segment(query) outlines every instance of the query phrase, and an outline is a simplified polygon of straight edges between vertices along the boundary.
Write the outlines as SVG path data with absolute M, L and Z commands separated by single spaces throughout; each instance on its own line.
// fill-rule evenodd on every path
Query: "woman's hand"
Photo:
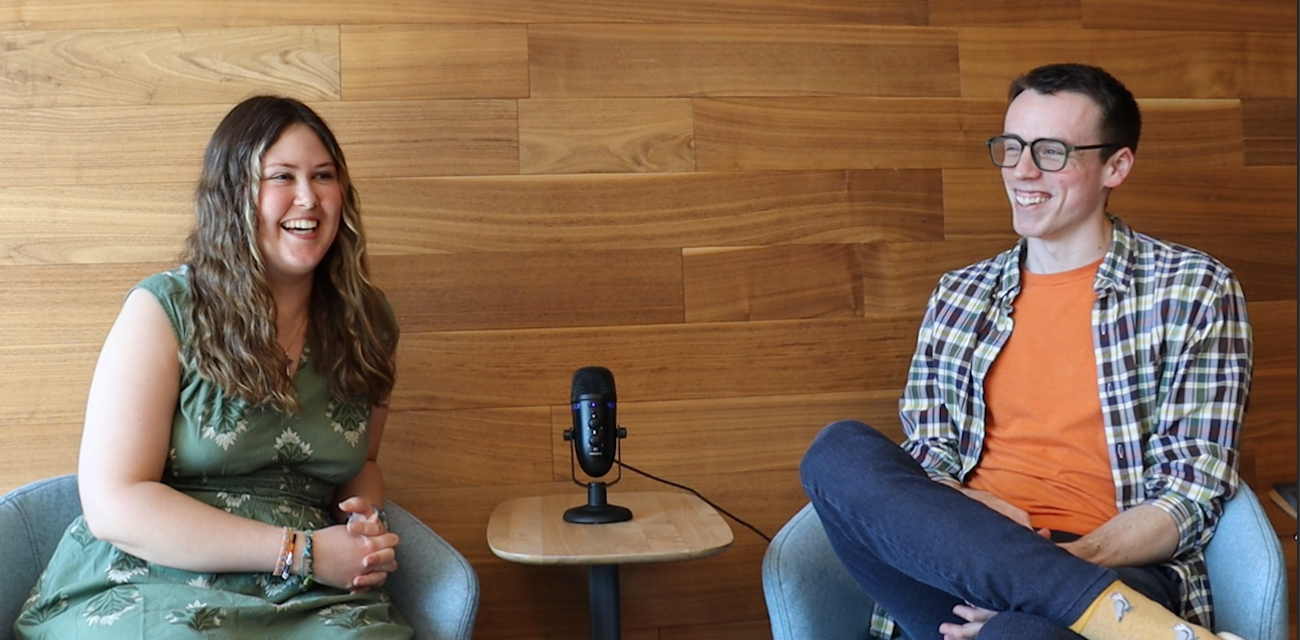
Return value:
M 397 566 L 395 549 L 400 541 L 398 535 L 381 531 L 375 535 L 353 534 L 350 525 L 335 525 L 313 532 L 313 574 L 316 582 L 357 593 L 382 585 Z
M 380 516 L 378 508 L 363 498 L 354 496 L 339 504 L 340 513 L 347 514 L 346 526 L 349 532 L 358 535 L 367 535 L 371 536 L 383 534 L 388 532 L 386 524 Z

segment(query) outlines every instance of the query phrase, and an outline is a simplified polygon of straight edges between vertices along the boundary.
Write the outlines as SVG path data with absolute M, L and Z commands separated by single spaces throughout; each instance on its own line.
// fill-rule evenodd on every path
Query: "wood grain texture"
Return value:
M 0 345 L 0 423 L 6 428 L 19 425 L 37 425 L 59 423 L 80 423 L 83 419 L 90 380 L 101 344 L 38 345 Z M 27 481 L 40 479 L 35 475 Z
M 937 170 L 850 170 L 848 174 L 848 185 L 851 210 L 867 217 L 873 224 L 883 229 L 891 229 L 893 233 L 877 235 L 873 240 L 917 240 L 940 239 L 944 236 L 942 172 Z
M 1139 163 L 1124 184 L 1113 191 L 1109 209 L 1139 230 L 1161 238 L 1229 233 L 1244 235 L 1294 234 L 1295 230 L 1296 200 L 1294 169 L 1285 167 L 1187 168 L 1144 167 Z M 948 238 L 1011 234 L 1009 205 L 997 169 L 984 170 L 950 170 L 944 172 L 945 212 Z
M 959 30 L 962 55 L 962 96 L 969 98 L 1004 97 L 1010 80 L 1039 65 L 1065 60 L 1101 66 L 1120 79 L 1139 98 L 1294 98 L 1296 94 L 1296 41 L 1294 35 L 1267 33 L 1214 33 L 1105 29 L 1039 29 L 1027 32 L 1022 29 L 969 27 Z
M 516 100 L 441 100 L 437 101 L 382 101 L 311 104 L 328 123 L 344 150 L 353 179 L 465 175 L 514 174 L 518 172 L 518 137 Z M 362 193 L 363 205 L 368 194 Z
M 703 171 L 792 170 L 798 168 L 837 169 L 868 169 L 875 168 L 920 169 L 981 166 L 989 162 L 982 142 L 1001 130 L 1004 104 L 997 100 L 850 98 L 726 98 L 695 101 L 697 169 Z
M 519 104 L 520 174 L 548 174 L 607 172 L 678 172 L 695 170 L 692 103 L 689 99 L 620 99 L 522 100 Z
M 840 319 L 571 329 L 405 334 L 398 349 L 403 371 L 394 393 L 394 403 L 410 409 L 446 409 L 503 406 L 534 406 L 567 397 L 572 371 L 598 362 L 617 373 L 620 402 L 799 394 L 900 388 L 916 331 L 913 320 L 883 317 L 870 319 Z M 512 389 L 508 397 L 501 397 L 500 388 Z M 490 388 L 481 383 L 492 379 Z
M 0 5 L 0 28 L 63 28 L 213 26 L 227 27 L 287 24 L 368 24 L 505 23 L 550 23 L 668 22 L 839 23 L 925 25 L 927 20 L 927 0 L 814 0 L 801 2 L 789 0 L 442 0 L 432 3 L 421 0 L 382 0 L 361 4 L 344 0 L 289 1 L 269 4 L 255 0 L 191 0 L 182 4 L 152 0 L 43 0 L 39 2 Z
M 587 504 L 587 496 L 567 494 L 520 497 L 498 504 L 490 517 L 486 535 L 493 553 L 507 561 L 536 565 L 630 565 L 684 561 L 718 555 L 731 546 L 735 536 L 720 514 L 698 497 L 688 492 L 676 491 L 620 492 L 615 499 L 634 515 L 630 520 L 598 526 L 575 525 L 564 521 L 565 511 Z
M 624 402 L 619 400 L 619 424 L 627 429 L 627 437 L 620 442 L 621 461 L 656 476 L 672 478 L 684 475 L 737 475 L 782 470 L 797 471 L 801 458 L 821 428 L 835 421 L 849 419 L 866 422 L 897 441 L 903 439 L 897 410 L 901 388 L 877 391 L 648 402 Z M 563 440 L 563 431 L 572 427 L 570 407 L 562 405 L 554 407 L 550 439 L 554 480 L 565 480 L 576 474 L 580 481 L 588 479 L 580 469 L 571 472 L 570 458 L 571 444 Z M 619 389 L 628 388 L 617 372 Z
M 13 265 L 166 262 L 176 258 L 193 223 L 193 184 L 160 183 L 127 185 L 0 187 L 0 256 L 0 268 Z
M 39 479 L 76 472 L 82 425 L 81 421 L 69 422 L 47 422 L 15 423 L 7 421 L 0 428 L 0 450 L 7 452 L 4 465 L 0 465 L 0 492 L 6 493 L 10 490 Z
M 1014 237 L 989 239 L 973 238 L 939 242 L 906 242 L 874 243 L 863 245 L 860 250 L 863 269 L 864 307 L 868 315 L 896 313 L 911 314 L 918 326 L 930 295 L 934 290 L 943 274 L 991 257 L 1012 247 L 1015 241 Z
M 1294 2 L 1271 0 L 1241 0 L 1230 4 L 1209 0 L 1080 0 L 1082 4 L 1083 27 L 1090 29 L 1141 29 L 1191 31 L 1294 32 L 1297 18 L 1297 8 Z
M 233 103 L 256 92 L 289 95 L 304 100 L 338 99 L 340 86 L 338 29 L 329 27 L 279 26 L 241 29 L 148 29 L 0 32 L 0 100 L 0 107 L 41 107 L 216 103 Z
M 342 97 L 347 100 L 408 100 L 470 98 L 518 98 L 528 96 L 528 69 L 527 28 L 522 25 L 438 25 L 388 24 L 369 26 L 344 25 L 339 32 L 342 82 L 346 89 Z
M 100 346 L 131 288 L 146 276 L 168 268 L 168 264 L 146 263 L 115 264 L 15 266 L 0 266 L 0 332 L 0 345 L 46 346 L 63 345 L 79 345 Z
M 187 182 L 193 186 L 198 177 L 204 148 L 213 130 L 232 105 L 171 105 L 124 107 L 64 107 L 29 109 L 0 109 L 0 163 L 0 187 L 19 186 L 120 185 L 164 182 Z
M 1293 99 L 1244 99 L 1241 106 L 1243 137 L 1243 144 L 1245 148 L 1246 165 L 1280 165 L 1295 166 L 1297 162 L 1297 102 Z
M 669 249 L 618 251 L 568 251 L 536 252 L 473 252 L 409 256 L 378 256 L 372 264 L 375 283 L 384 289 L 403 332 L 602 326 L 641 324 L 680 323 L 684 319 L 681 251 Z
M 956 32 L 902 27 L 887 28 L 841 25 L 675 25 L 533 25 L 529 31 L 529 53 L 532 97 L 757 96 L 780 95 L 957 96 L 959 91 Z
M 987 0 L 983 2 L 966 2 L 962 0 L 929 0 L 931 26 L 963 26 L 986 25 L 1034 27 L 1082 27 L 1082 17 L 1081 0 Z
M 419 253 L 473 251 L 531 251 L 564 248 L 642 249 L 696 246 L 747 246 L 787 243 L 861 242 L 882 232 L 849 210 L 843 172 L 785 172 L 781 173 L 536 176 L 395 181 L 369 181 L 362 186 L 371 250 L 381 253 Z
M 861 316 L 861 294 L 858 286 L 860 267 L 855 244 L 835 245 L 790 245 L 748 248 L 686 250 L 683 257 L 686 322 L 718 322 L 756 320 L 801 319 Z
M 388 490 L 539 483 L 551 482 L 551 411 L 549 407 L 528 407 L 463 411 L 407 411 L 396 405 L 388 417 L 379 461 L 385 472 L 385 483 Z M 469 451 L 480 451 L 483 455 L 465 455 Z

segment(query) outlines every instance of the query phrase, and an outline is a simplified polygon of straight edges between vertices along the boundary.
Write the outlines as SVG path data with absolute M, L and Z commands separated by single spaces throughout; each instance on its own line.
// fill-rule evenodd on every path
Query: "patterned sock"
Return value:
M 1182 620 L 1175 614 L 1118 580 L 1107 587 L 1093 602 L 1079 619 L 1070 625 L 1070 629 L 1090 640 L 1230 640 L 1238 637 L 1231 634 L 1216 635 L 1207 629 Z

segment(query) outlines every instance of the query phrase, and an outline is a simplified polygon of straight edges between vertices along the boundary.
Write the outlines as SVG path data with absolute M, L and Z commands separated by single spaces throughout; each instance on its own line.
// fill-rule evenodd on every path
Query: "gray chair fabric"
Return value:
M 771 542 L 763 560 L 762 579 L 774 640 L 862 640 L 867 638 L 873 601 L 864 593 L 835 556 L 816 513 L 810 504 L 794 515 Z M 1227 506 L 1206 553 L 1216 613 L 1216 630 L 1233 632 L 1246 640 L 1285 640 L 1289 637 L 1287 587 L 1287 571 L 1280 542 L 1255 494 L 1243 484 Z
M 394 604 L 415 630 L 416 640 L 469 640 L 472 635 L 479 603 L 480 589 L 478 578 L 472 567 L 460 553 L 420 521 L 396 504 L 388 502 L 385 508 L 391 530 L 401 536 L 402 543 L 398 550 L 400 569 L 390 577 L 386 588 Z M 13 640 L 12 624 L 69 523 L 82 513 L 75 475 L 67 475 L 42 480 L 23 486 L 0 498 L 0 592 L 0 640 Z

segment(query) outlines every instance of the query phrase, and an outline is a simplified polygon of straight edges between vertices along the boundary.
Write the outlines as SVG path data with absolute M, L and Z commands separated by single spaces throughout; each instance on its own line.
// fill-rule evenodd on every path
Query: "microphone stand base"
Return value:
M 588 489 L 588 504 L 572 508 L 565 511 L 562 518 L 567 522 L 578 524 L 603 524 L 630 521 L 633 517 L 630 509 L 621 506 L 608 504 L 606 500 L 606 484 L 602 482 L 594 482 L 587 485 Z
M 599 507 L 594 507 L 590 505 L 583 505 L 569 509 L 564 514 L 564 521 L 579 524 L 603 524 L 629 521 L 633 518 L 630 509 L 620 506 L 607 504 Z

